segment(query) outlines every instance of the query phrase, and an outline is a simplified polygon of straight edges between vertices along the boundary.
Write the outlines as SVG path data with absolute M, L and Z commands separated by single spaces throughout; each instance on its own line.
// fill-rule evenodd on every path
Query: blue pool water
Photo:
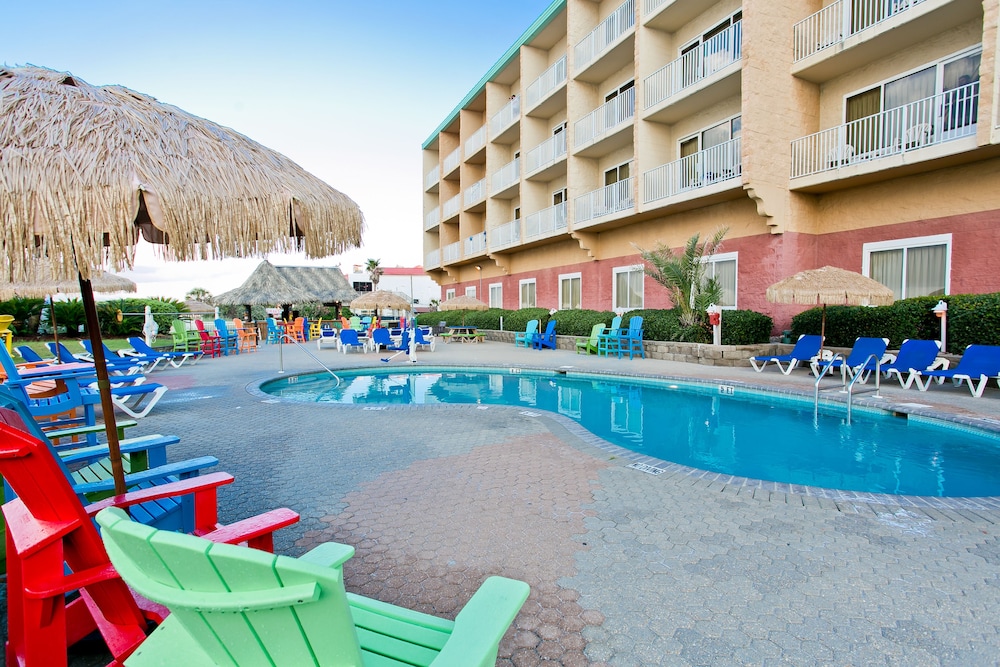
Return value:
M 355 404 L 484 404 L 520 406 L 557 412 L 574 420 L 599 437 L 630 450 L 691 467 L 757 479 L 862 492 L 951 497 L 1000 495 L 1000 436 L 916 418 L 906 418 L 856 409 L 850 426 L 841 409 L 822 410 L 815 419 L 812 403 L 735 388 L 734 395 L 724 395 L 718 386 L 669 384 L 647 380 L 588 375 L 520 371 L 474 371 L 420 368 L 408 372 L 367 370 L 359 373 L 341 372 L 341 384 L 326 374 L 300 375 L 263 383 L 261 391 L 287 400 Z

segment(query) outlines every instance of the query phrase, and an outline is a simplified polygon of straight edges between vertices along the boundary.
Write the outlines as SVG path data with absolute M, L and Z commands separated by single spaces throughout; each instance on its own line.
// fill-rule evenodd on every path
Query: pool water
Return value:
M 327 374 L 300 375 L 263 383 L 260 391 L 289 400 L 351 404 L 475 404 L 520 406 L 556 412 L 576 421 L 597 436 L 629 450 L 695 468 L 763 480 L 863 492 L 945 497 L 1000 496 L 1000 436 L 917 418 L 907 419 L 878 412 L 855 409 L 851 426 L 841 408 L 822 408 L 815 417 L 812 402 L 734 388 L 577 374 L 530 372 L 519 369 L 478 371 L 421 368 L 411 372 L 367 370 L 356 374 L 342 371 L 340 384 Z

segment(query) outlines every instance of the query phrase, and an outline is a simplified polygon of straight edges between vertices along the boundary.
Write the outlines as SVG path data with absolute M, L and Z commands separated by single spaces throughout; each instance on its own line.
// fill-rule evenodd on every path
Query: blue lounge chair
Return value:
M 597 352 L 598 356 L 608 356 L 612 353 L 617 353 L 619 349 L 622 316 L 615 316 L 612 321 L 611 326 L 602 333 L 600 335 L 598 339 Z
M 358 331 L 354 329 L 343 329 L 340 333 L 338 344 L 339 348 L 345 355 L 349 349 L 357 349 L 363 352 L 367 351 L 367 346 L 365 342 L 360 340 L 358 335 Z
M 643 340 L 643 316 L 632 316 L 629 321 L 629 326 L 627 330 L 620 330 L 618 345 L 618 357 L 620 358 L 627 351 L 630 360 L 633 358 L 633 354 L 637 352 L 640 354 L 641 358 L 645 358 Z
M 127 375 L 139 373 L 142 369 L 142 365 L 133 360 L 126 359 L 112 353 L 106 348 L 105 361 L 109 374 L 116 375 Z M 89 352 L 90 348 L 84 348 L 88 351 L 75 355 L 61 343 L 47 342 L 46 347 L 63 363 L 74 363 L 82 361 L 93 363 L 93 356 Z
M 152 358 L 147 358 L 135 353 L 131 355 L 123 356 L 110 349 L 107 345 L 102 343 L 105 359 L 110 371 L 114 366 L 116 371 L 126 374 L 130 374 L 151 372 L 163 359 L 159 356 Z M 79 355 L 81 359 L 93 362 L 93 351 L 92 342 L 88 339 L 79 341 L 87 353 Z
M 888 346 L 888 338 L 858 337 L 855 342 L 850 353 L 844 358 L 838 356 L 830 360 L 815 360 L 810 364 L 814 375 L 818 378 L 827 368 L 831 370 L 840 369 L 843 378 L 852 378 L 861 372 L 860 382 L 865 384 L 868 376 L 878 368 Z
M 898 354 L 887 363 L 882 365 L 881 369 L 886 379 L 896 377 L 903 388 L 909 388 L 916 378 L 918 371 L 928 370 L 947 369 L 949 362 L 945 359 L 937 357 L 940 350 L 940 342 L 933 340 L 906 339 L 902 342 Z
M 1000 346 L 978 345 L 969 345 L 956 366 L 952 369 L 930 370 L 918 371 L 916 381 L 918 388 L 925 392 L 933 378 L 950 379 L 956 385 L 966 382 L 973 396 L 977 398 L 982 396 L 987 384 L 990 379 L 1000 379 Z
M 429 348 L 430 351 L 434 351 L 435 347 L 435 339 L 432 334 L 427 333 L 420 327 L 415 327 L 414 331 L 415 333 L 414 339 L 415 341 L 415 345 L 419 348 Z
M 529 320 L 526 325 L 526 328 L 524 332 L 516 332 L 514 341 L 515 345 L 527 348 L 531 346 L 535 335 L 537 335 L 539 322 L 538 320 Z
M 25 345 L 21 345 L 14 348 L 18 353 L 24 362 L 35 364 L 46 364 L 51 363 L 56 359 L 52 358 L 48 359 L 43 358 L 29 346 Z
M 550 319 L 546 325 L 546 329 L 544 333 L 537 334 L 533 337 L 532 344 L 532 348 L 541 350 L 545 348 L 552 349 L 556 349 L 556 337 L 555 333 L 556 323 L 555 319 Z
M 370 340 L 370 347 L 372 351 L 377 352 L 383 347 L 390 348 L 394 343 L 388 329 L 386 328 L 380 327 L 373 330 Z
M 802 334 L 789 354 L 773 356 L 756 356 L 748 359 L 755 371 L 762 372 L 768 363 L 773 362 L 783 374 L 787 375 L 801 363 L 810 362 L 819 354 L 823 339 L 820 335 Z M 781 364 L 787 364 L 784 368 Z
M 144 339 L 137 337 L 130 337 L 126 340 L 131 345 L 133 350 L 143 357 L 148 358 L 159 358 L 165 361 L 175 368 L 182 366 L 186 361 L 190 360 L 192 365 L 204 355 L 201 351 L 190 351 L 192 352 L 158 350 L 151 347 L 146 343 Z

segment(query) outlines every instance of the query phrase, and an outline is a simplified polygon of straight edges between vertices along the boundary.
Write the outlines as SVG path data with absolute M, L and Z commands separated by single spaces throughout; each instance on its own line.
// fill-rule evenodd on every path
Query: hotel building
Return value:
M 1000 291 L 1000 117 L 997 112 L 998 0 L 555 0 L 481 79 L 423 144 L 424 267 L 447 296 L 472 293 L 495 307 L 582 308 L 619 311 L 671 306 L 665 290 L 643 273 L 637 248 L 680 247 L 696 232 L 706 239 L 722 226 L 730 230 L 707 270 L 724 285 L 723 306 L 770 313 L 779 331 L 801 307 L 771 305 L 764 297 L 768 285 L 801 270 L 832 265 L 863 273 L 895 289 L 897 297 Z

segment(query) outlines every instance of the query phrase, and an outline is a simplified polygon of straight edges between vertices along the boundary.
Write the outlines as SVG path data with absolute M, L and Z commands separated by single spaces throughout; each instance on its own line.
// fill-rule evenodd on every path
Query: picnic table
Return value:
M 464 343 L 469 342 L 485 342 L 485 333 L 478 332 L 477 327 L 473 326 L 463 326 L 448 326 L 449 331 L 441 334 L 442 338 L 449 342 L 459 341 Z

